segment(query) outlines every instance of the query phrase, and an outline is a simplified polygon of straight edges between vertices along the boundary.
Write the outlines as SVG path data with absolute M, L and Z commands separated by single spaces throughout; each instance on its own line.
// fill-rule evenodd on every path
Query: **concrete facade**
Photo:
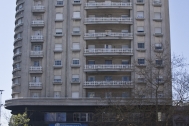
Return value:
M 14 69 L 13 72 L 12 99 L 6 101 L 6 108 L 22 105 L 35 105 L 39 104 L 40 106 L 47 105 L 51 106 L 61 105 L 92 106 L 105 105 L 97 97 L 109 97 L 130 98 L 138 98 L 133 94 L 141 87 L 146 87 L 137 82 L 138 76 L 135 72 L 134 63 L 140 59 L 149 59 L 156 60 L 156 55 L 163 50 L 167 55 L 170 60 L 170 32 L 169 21 L 168 0 L 95 0 L 17 0 L 15 28 L 15 33 L 13 65 Z M 161 92 L 163 92 L 163 96 L 162 101 L 172 97 L 171 84 L 167 85 L 165 84 L 161 86 Z M 146 95 L 145 98 L 152 98 L 152 95 Z M 34 98 L 38 98 L 39 102 L 34 102 Z

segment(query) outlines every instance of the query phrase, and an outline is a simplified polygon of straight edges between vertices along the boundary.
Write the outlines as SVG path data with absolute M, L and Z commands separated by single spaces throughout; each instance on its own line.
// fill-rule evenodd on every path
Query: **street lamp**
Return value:
M 2 92 L 5 90 L 0 90 L 0 126 L 1 126 L 1 107 L 3 106 L 2 101 Z

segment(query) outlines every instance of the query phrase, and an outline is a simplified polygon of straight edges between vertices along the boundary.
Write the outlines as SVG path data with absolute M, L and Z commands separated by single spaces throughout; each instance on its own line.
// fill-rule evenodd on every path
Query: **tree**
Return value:
M 27 116 L 27 112 L 26 110 L 23 114 L 13 115 L 12 115 L 10 119 L 9 126 L 28 126 L 28 124 L 30 120 Z

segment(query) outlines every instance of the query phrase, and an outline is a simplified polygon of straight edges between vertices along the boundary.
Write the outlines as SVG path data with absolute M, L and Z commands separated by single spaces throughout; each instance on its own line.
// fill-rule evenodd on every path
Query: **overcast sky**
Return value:
M 0 20 L 0 58 L 1 56 L 0 65 L 0 90 L 5 90 L 3 93 L 2 102 L 4 103 L 6 99 L 10 99 L 11 97 L 12 74 L 12 67 L 13 59 L 12 61 L 13 53 L 13 40 L 14 42 L 13 35 L 14 37 L 15 8 L 16 0 L 0 0 L 0 4 L 1 6 L 0 11 L 0 15 L 1 19 Z M 188 59 L 189 62 L 189 9 L 188 4 L 189 6 L 189 0 L 169 0 L 170 4 L 170 13 L 171 33 L 171 40 L 172 54 L 174 53 L 178 55 L 182 55 Z M 7 126 L 8 125 L 4 123 L 7 121 L 3 120 L 2 121 L 4 122 L 3 126 Z M 5 111 L 3 108 L 3 112 Z

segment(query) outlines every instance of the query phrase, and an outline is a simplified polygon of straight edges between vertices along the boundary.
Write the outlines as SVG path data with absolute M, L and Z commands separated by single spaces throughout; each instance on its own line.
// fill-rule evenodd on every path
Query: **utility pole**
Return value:
M 2 92 L 5 90 L 0 90 L 0 126 L 1 126 L 1 107 L 3 106 L 2 101 Z

